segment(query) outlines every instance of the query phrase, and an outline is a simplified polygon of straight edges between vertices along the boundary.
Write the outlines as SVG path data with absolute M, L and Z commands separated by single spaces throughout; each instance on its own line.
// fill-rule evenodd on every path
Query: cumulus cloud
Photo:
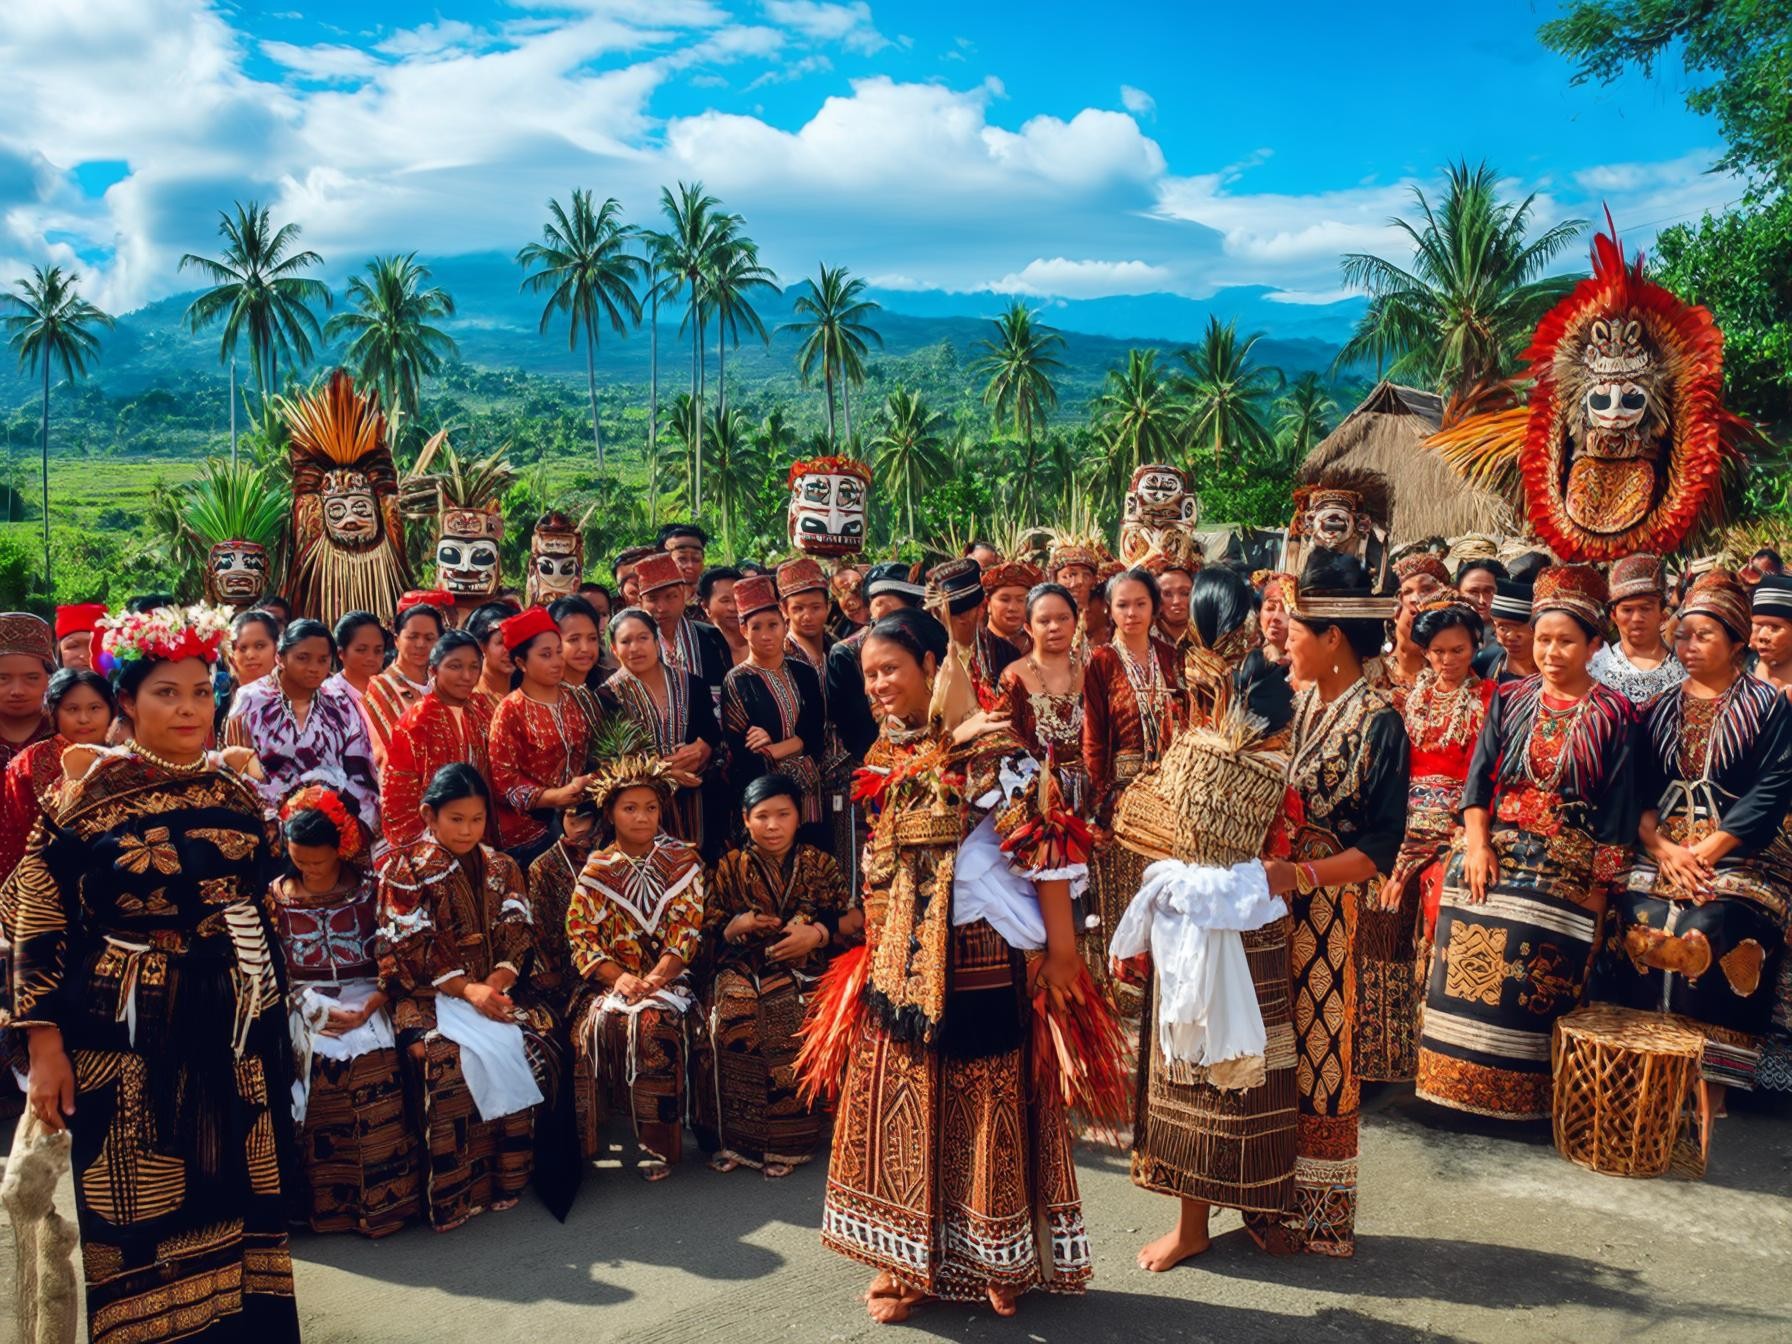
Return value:
M 1020 271 L 1003 277 L 987 286 L 991 291 L 1041 297 L 1072 298 L 1090 298 L 1160 292 L 1168 288 L 1174 278 L 1170 268 L 1141 261 L 1073 260 L 1057 257 L 1051 259 L 1035 258 Z

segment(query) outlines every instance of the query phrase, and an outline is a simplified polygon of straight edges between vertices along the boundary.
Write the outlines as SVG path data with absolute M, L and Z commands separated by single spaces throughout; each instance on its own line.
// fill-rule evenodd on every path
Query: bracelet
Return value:
M 1319 886 L 1315 865 L 1309 861 L 1296 865 L 1296 889 L 1298 894 L 1304 897 L 1312 895 Z

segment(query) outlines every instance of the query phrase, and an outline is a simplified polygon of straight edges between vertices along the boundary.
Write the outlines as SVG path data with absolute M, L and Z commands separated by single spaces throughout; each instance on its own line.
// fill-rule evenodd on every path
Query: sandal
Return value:
M 726 1174 L 737 1170 L 741 1165 L 740 1159 L 724 1153 L 718 1153 L 709 1160 L 707 1165 L 711 1171 L 721 1174 Z
M 642 1179 L 649 1183 L 657 1183 L 664 1180 L 670 1176 L 671 1169 L 668 1163 L 658 1159 L 648 1159 L 641 1162 L 638 1167 Z

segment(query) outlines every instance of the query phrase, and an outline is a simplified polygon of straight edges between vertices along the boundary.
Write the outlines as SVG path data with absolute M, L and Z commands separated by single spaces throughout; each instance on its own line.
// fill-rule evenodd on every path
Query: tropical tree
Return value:
M 549 220 L 543 227 L 541 240 L 519 249 L 516 260 L 523 268 L 540 267 L 521 282 L 526 291 L 549 294 L 538 329 L 545 333 L 557 312 L 568 317 L 569 350 L 575 349 L 582 334 L 587 352 L 588 394 L 598 469 L 604 470 L 604 456 L 595 387 L 595 359 L 599 325 L 605 320 L 618 336 L 641 321 L 641 305 L 633 286 L 644 270 L 643 261 L 628 251 L 633 232 L 622 221 L 622 206 L 612 197 L 595 207 L 590 190 L 574 189 L 570 213 L 554 198 L 548 202 Z
M 731 228 L 718 200 L 705 192 L 701 183 L 677 183 L 677 192 L 662 187 L 660 205 L 670 227 L 646 234 L 656 268 L 663 273 L 661 284 L 669 298 L 683 287 L 687 295 L 686 321 L 692 335 L 690 397 L 694 410 L 695 435 L 691 443 L 690 481 L 693 507 L 701 508 L 702 373 L 703 369 L 702 335 L 705 285 L 713 267 L 716 253 Z
M 739 409 L 724 411 L 719 405 L 710 417 L 704 451 L 713 501 L 719 513 L 722 526 L 724 553 L 734 555 L 737 523 L 754 512 L 767 469 L 767 460 L 748 416 Z
M 1094 409 L 1114 467 L 1128 475 L 1138 467 L 1153 462 L 1171 462 L 1177 445 L 1180 415 L 1169 388 L 1157 366 L 1157 351 L 1150 349 L 1129 350 L 1125 369 L 1110 369 Z
M 1412 243 L 1413 255 L 1408 267 L 1367 254 L 1348 254 L 1341 260 L 1344 283 L 1367 294 L 1371 303 L 1333 365 L 1339 369 L 1363 359 L 1388 360 L 1387 376 L 1428 382 L 1453 402 L 1498 385 L 1517 370 L 1519 358 L 1542 315 L 1574 286 L 1576 276 L 1543 274 L 1553 258 L 1585 229 L 1586 220 L 1568 219 L 1530 237 L 1535 193 L 1516 203 L 1499 199 L 1497 173 L 1484 162 L 1470 169 L 1465 160 L 1447 168 L 1445 194 L 1436 209 L 1421 188 L 1412 189 L 1420 220 L 1390 220 Z
M 680 393 L 675 397 L 669 412 L 669 422 L 672 434 L 677 442 L 683 445 L 685 453 L 685 466 L 683 488 L 687 499 L 691 498 L 697 454 L 701 440 L 702 428 L 695 399 L 687 393 Z
M 1321 382 L 1319 373 L 1308 371 L 1300 375 L 1274 404 L 1275 435 L 1286 465 L 1297 466 L 1332 429 L 1338 406 Z
M 452 337 L 431 322 L 454 314 L 454 303 L 448 291 L 428 284 L 432 273 L 411 254 L 374 258 L 366 264 L 365 273 L 349 278 L 345 296 L 352 309 L 334 315 L 323 328 L 327 339 L 348 338 L 344 359 L 359 380 L 377 389 L 383 405 L 392 413 L 393 436 L 414 436 L 422 378 L 436 375 L 458 349 Z
M 1282 377 L 1277 371 L 1253 364 L 1251 352 L 1261 337 L 1258 333 L 1240 340 L 1234 322 L 1223 325 L 1211 315 L 1201 347 L 1178 352 L 1184 367 L 1172 377 L 1172 389 L 1184 406 L 1184 435 L 1191 450 L 1208 446 L 1216 463 L 1226 457 L 1267 453 L 1273 449 L 1273 435 L 1266 420 L 1270 399 L 1278 392 Z
M 986 353 L 973 364 L 972 372 L 989 375 L 981 397 L 998 421 L 1009 420 L 1025 445 L 1030 476 L 1034 437 L 1058 401 L 1053 375 L 1064 368 L 1055 352 L 1064 348 L 1064 337 L 1053 329 L 1034 320 L 1033 312 L 1018 300 L 995 322 L 997 338 L 979 343 Z
M 831 268 L 822 263 L 816 280 L 807 280 L 791 306 L 798 319 L 780 327 L 803 337 L 796 359 L 805 386 L 811 385 L 819 368 L 826 395 L 827 438 L 830 446 L 837 446 L 834 405 L 835 386 L 840 385 L 844 434 L 852 437 L 848 387 L 864 380 L 864 361 L 872 344 L 882 347 L 882 336 L 869 324 L 870 315 L 881 310 L 881 305 L 864 298 L 865 281 L 851 276 L 845 266 Z
M 0 322 L 23 367 L 41 374 L 41 448 L 45 594 L 52 595 L 48 470 L 50 419 L 49 409 L 52 365 L 60 366 L 65 379 L 71 382 L 85 375 L 89 362 L 98 356 L 99 342 L 96 328 L 110 329 L 116 324 L 112 317 L 78 295 L 78 277 L 58 266 L 34 268 L 33 276 L 15 281 L 15 293 L 0 295 L 7 314 Z
M 933 484 L 949 475 L 952 468 L 943 451 L 940 438 L 941 416 L 927 408 L 918 392 L 897 390 L 887 396 L 882 423 L 871 442 L 878 479 L 895 490 L 904 503 L 906 536 L 915 538 L 915 503 Z
M 769 346 L 770 334 L 750 301 L 755 292 L 779 293 L 774 273 L 759 262 L 757 245 L 740 231 L 741 218 L 731 215 L 729 229 L 717 247 L 706 283 L 707 303 L 713 311 L 717 327 L 718 381 L 717 410 L 726 411 L 725 352 L 729 344 L 738 345 L 741 327 Z
M 756 437 L 769 462 L 781 462 L 791 458 L 797 439 L 794 427 L 790 424 L 782 407 L 774 407 L 763 419 L 757 431 Z
M 326 283 L 300 273 L 323 263 L 316 251 L 290 251 L 302 232 L 297 223 L 274 227 L 267 208 L 253 201 L 232 203 L 234 214 L 220 212 L 219 232 L 226 242 L 222 257 L 213 259 L 190 253 L 182 255 L 177 270 L 195 267 L 209 278 L 214 286 L 197 297 L 185 312 L 191 330 L 198 331 L 221 319 L 220 361 L 229 361 L 231 372 L 232 448 L 235 457 L 236 353 L 239 340 L 246 338 L 258 391 L 265 397 L 277 391 L 276 374 L 280 359 L 301 366 L 310 363 L 321 330 L 311 305 L 332 306 L 332 295 Z

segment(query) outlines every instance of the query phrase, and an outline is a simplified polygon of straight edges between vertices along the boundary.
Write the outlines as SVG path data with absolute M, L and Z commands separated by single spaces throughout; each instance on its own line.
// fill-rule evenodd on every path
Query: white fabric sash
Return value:
M 289 1026 L 295 1054 L 295 1078 L 292 1086 L 294 1123 L 302 1127 L 307 1113 L 311 1063 L 315 1056 L 345 1062 L 376 1051 L 396 1047 L 389 1014 L 382 1008 L 360 1026 L 337 1037 L 323 1033 L 332 1009 L 358 1010 L 379 988 L 373 980 L 355 979 L 332 985 L 306 985 L 295 987 L 290 996 Z
M 436 998 L 437 1028 L 441 1035 L 461 1047 L 461 1070 L 482 1121 L 491 1122 L 545 1101 L 526 1058 L 521 1028 L 515 1022 L 499 1022 L 485 1016 L 465 1000 L 439 993 Z
M 1122 917 L 1110 943 L 1110 955 L 1123 961 L 1149 951 L 1156 976 L 1158 1045 L 1166 1060 L 1208 1067 L 1208 1080 L 1220 1089 L 1235 1090 L 1261 1084 L 1265 1076 L 1266 1034 L 1240 933 L 1260 928 L 1287 914 L 1284 900 L 1269 893 L 1264 865 L 1254 860 L 1225 869 L 1190 865 L 1177 860 L 1162 860 L 1148 866 L 1140 889 Z

